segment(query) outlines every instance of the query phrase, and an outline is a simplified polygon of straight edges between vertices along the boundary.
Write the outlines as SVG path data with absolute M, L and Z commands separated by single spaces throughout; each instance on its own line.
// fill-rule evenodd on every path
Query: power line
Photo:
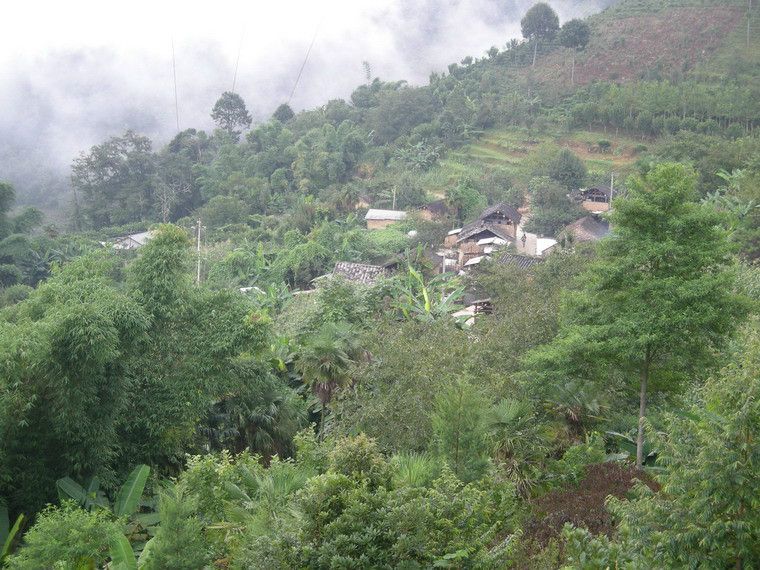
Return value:
M 317 36 L 322 23 L 322 19 L 321 18 L 315 30 L 315 31 L 303 62 L 301 66 L 294 85 L 289 97 L 287 103 L 290 104 L 300 80 L 315 42 Z
M 171 39 L 172 51 L 172 65 L 173 71 L 174 89 L 174 93 L 175 111 L 177 131 L 179 132 L 180 130 L 179 112 L 178 105 L 177 79 L 176 72 L 176 62 L 175 51 L 173 35 Z
M 238 72 L 239 64 L 242 49 L 245 27 L 241 31 L 241 35 L 238 49 L 234 72 L 233 77 L 232 88 L 231 92 L 233 93 L 235 92 L 236 82 Z

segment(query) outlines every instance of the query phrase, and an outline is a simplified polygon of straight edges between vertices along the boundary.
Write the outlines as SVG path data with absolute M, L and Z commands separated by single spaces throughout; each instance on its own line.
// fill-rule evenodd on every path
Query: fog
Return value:
M 177 132 L 177 109 L 180 128 L 210 128 L 209 111 L 220 94 L 234 85 L 257 121 L 265 120 L 279 104 L 288 100 L 312 39 L 314 44 L 290 105 L 296 110 L 318 106 L 333 98 L 347 98 L 354 88 L 366 80 L 362 61 L 368 61 L 373 75 L 388 80 L 404 79 L 413 84 L 426 84 L 431 72 L 445 70 L 448 64 L 469 55 L 480 58 L 491 45 L 502 47 L 512 38 L 520 38 L 519 20 L 534 0 L 324 0 L 300 1 L 224 0 L 211 3 L 136 0 L 121 3 L 83 0 L 52 3 L 31 0 L 20 5 L 4 7 L 6 25 L 0 43 L 0 179 L 9 179 L 17 186 L 22 201 L 40 200 L 42 175 L 66 174 L 74 156 L 108 137 L 132 129 L 151 137 L 159 147 Z M 563 20 L 596 12 L 611 0 L 557 0 L 550 2 Z M 177 108 L 175 104 L 172 47 L 176 72 Z

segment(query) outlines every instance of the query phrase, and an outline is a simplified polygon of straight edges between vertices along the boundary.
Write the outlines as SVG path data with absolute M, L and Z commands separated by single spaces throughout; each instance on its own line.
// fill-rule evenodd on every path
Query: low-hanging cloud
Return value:
M 0 42 L 0 153 L 0 179 L 11 178 L 24 195 L 25 173 L 48 171 L 66 172 L 75 155 L 108 137 L 132 129 L 152 137 L 160 145 L 177 132 L 172 53 L 173 43 L 180 128 L 210 128 L 209 111 L 220 94 L 234 85 L 257 120 L 265 120 L 277 106 L 288 99 L 310 43 L 315 43 L 291 103 L 296 110 L 320 105 L 334 98 L 345 98 L 366 78 L 362 62 L 369 61 L 373 75 L 389 80 L 404 79 L 413 84 L 425 84 L 431 72 L 444 70 L 448 64 L 469 55 L 480 57 L 491 45 L 502 46 L 520 34 L 519 20 L 534 0 L 343 0 L 260 2 L 228 0 L 196 7 L 184 2 L 136 0 L 112 11 L 102 6 L 110 3 L 76 0 L 51 9 L 42 23 L 30 6 L 17 8 L 16 26 Z M 550 0 L 562 21 L 599 11 L 612 0 Z

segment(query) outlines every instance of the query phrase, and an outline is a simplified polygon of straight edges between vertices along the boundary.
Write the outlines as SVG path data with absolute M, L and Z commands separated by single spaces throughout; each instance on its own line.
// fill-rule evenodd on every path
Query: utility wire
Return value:
M 315 31 L 303 62 L 298 73 L 297 77 L 292 90 L 288 99 L 287 104 L 290 104 L 301 78 L 303 72 L 307 63 L 316 39 L 323 20 L 322 17 L 317 25 Z
M 180 132 L 180 122 L 179 118 L 178 97 L 177 86 L 176 63 L 175 51 L 173 35 L 171 39 L 172 51 L 172 65 L 173 71 L 174 89 L 174 93 L 175 111 L 177 131 Z
M 232 88 L 231 93 L 235 93 L 236 81 L 238 73 L 239 64 L 242 48 L 244 36 L 245 28 L 243 27 L 241 34 L 240 39 L 234 71 L 233 77 Z

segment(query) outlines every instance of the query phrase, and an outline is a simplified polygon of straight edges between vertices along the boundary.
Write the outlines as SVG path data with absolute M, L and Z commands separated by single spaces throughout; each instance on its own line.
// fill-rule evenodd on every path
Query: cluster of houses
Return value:
M 542 236 L 526 231 L 523 227 L 530 214 L 509 204 L 501 203 L 488 207 L 473 222 L 449 231 L 443 242 L 429 257 L 441 272 L 467 273 L 486 260 L 527 269 L 545 260 L 548 255 L 564 246 L 597 240 L 609 234 L 609 223 L 601 216 L 610 209 L 612 190 L 604 185 L 579 190 L 570 195 L 588 214 L 569 225 L 555 238 Z M 331 275 L 338 275 L 356 283 L 371 284 L 381 277 L 391 275 L 397 263 L 382 266 L 338 261 Z M 408 217 L 406 211 L 377 209 L 370 208 L 365 217 L 367 228 L 371 230 L 383 229 Z M 437 200 L 421 208 L 416 214 L 423 219 L 430 220 L 443 219 L 450 214 L 444 200 Z

